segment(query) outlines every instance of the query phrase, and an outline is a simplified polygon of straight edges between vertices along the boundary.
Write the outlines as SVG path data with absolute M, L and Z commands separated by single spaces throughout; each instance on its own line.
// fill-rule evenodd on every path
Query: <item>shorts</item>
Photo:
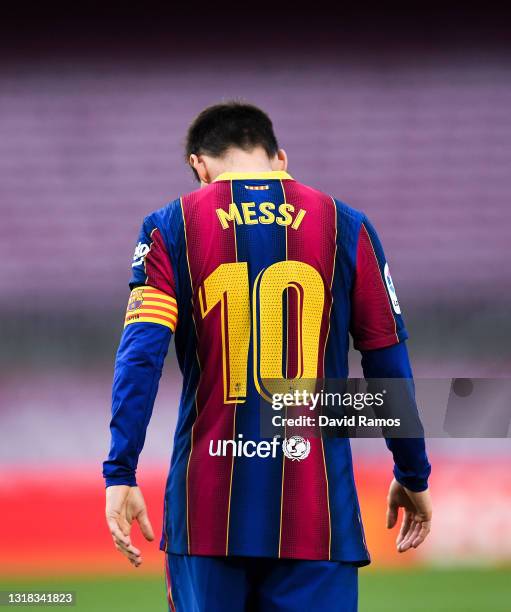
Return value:
M 335 561 L 318 561 L 279 559 L 255 557 L 215 557 L 179 555 L 168 553 L 166 557 L 166 582 L 170 612 L 291 612 L 303 611 L 308 612 L 356 612 L 358 599 L 358 568 L 352 564 Z

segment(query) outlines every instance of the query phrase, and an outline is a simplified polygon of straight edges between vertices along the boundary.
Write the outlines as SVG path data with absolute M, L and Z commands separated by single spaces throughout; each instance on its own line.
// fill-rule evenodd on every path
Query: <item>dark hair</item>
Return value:
M 250 150 L 258 146 L 263 147 L 269 157 L 274 157 L 278 151 L 278 143 L 274 133 L 272 123 L 267 114 L 256 106 L 234 100 L 208 107 L 201 112 L 194 120 L 190 126 L 187 134 L 185 152 L 187 163 L 191 154 L 205 154 L 215 157 L 222 157 L 230 147 L 236 147 L 245 150 Z M 195 170 L 193 169 L 195 175 L 198 180 L 199 178 Z

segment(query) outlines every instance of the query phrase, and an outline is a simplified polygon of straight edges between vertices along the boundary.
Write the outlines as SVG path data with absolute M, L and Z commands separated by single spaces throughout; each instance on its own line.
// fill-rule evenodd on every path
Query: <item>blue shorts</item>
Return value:
M 358 597 L 358 569 L 355 565 L 331 561 L 316 561 L 239 557 L 215 557 L 166 554 L 166 569 L 167 591 L 170 612 L 295 612 L 300 609 L 309 612 L 356 612 Z

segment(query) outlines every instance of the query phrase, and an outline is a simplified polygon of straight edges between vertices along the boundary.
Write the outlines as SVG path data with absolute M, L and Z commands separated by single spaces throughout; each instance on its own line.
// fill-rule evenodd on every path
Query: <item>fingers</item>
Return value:
M 153 530 L 147 511 L 145 509 L 140 512 L 136 518 L 138 522 L 142 533 L 146 540 L 153 541 L 155 536 Z
M 411 543 L 415 537 L 419 534 L 420 527 L 420 523 L 416 522 L 417 521 L 412 520 L 409 527 L 407 531 L 404 535 L 401 541 L 398 545 L 398 551 L 402 553 L 406 551 L 411 548 Z
M 141 551 L 132 544 L 129 537 L 125 536 L 119 529 L 118 531 L 112 534 L 113 539 L 115 547 L 117 550 L 125 555 L 136 568 L 142 563 Z
M 139 567 L 142 562 L 141 552 L 137 548 L 132 545 L 126 546 L 121 545 L 114 540 L 115 546 L 118 551 L 125 555 L 128 559 L 135 567 Z
M 399 506 L 394 502 L 389 500 L 388 503 L 386 517 L 386 525 L 389 530 L 394 527 L 397 521 L 398 517 Z
M 107 523 L 111 534 L 115 542 L 120 542 L 118 544 L 129 545 L 130 541 L 129 536 L 122 531 L 116 519 L 107 517 Z
M 399 540 L 397 543 L 399 552 L 405 552 L 411 548 L 416 548 L 423 543 L 430 531 L 431 527 L 431 521 L 414 521 L 411 522 L 410 526 L 399 543 Z
M 114 518 L 107 518 L 108 526 L 114 542 L 115 548 L 126 556 L 135 567 L 138 567 L 142 562 L 141 551 L 132 545 L 129 535 L 125 534 L 119 525 L 118 521 Z
M 116 548 L 120 551 L 124 553 L 128 556 L 140 557 L 142 552 L 131 543 L 127 544 L 121 543 L 114 538 L 114 543 Z
M 411 545 L 413 548 L 417 548 L 421 544 L 423 543 L 429 533 L 431 529 L 431 521 L 423 521 L 420 525 L 420 529 L 418 535 L 412 540 Z
M 408 535 L 410 530 L 412 527 L 413 519 L 413 515 L 409 511 L 405 511 L 404 514 L 401 526 L 400 531 L 396 540 L 396 544 L 399 551 L 401 545 Z
M 122 532 L 125 536 L 129 536 L 131 532 L 131 524 L 127 519 L 124 513 L 121 513 L 121 515 L 118 520 L 118 525 Z

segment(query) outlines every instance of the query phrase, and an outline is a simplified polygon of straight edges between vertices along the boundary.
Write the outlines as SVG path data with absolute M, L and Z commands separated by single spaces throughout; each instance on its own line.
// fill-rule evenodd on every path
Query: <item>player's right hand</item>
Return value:
M 425 539 L 429 533 L 431 528 L 432 510 L 431 498 L 428 490 L 420 492 L 414 492 L 404 487 L 394 479 L 391 483 L 387 500 L 388 501 L 387 516 L 387 528 L 390 529 L 394 527 L 397 521 L 400 506 L 404 509 L 404 514 L 399 534 L 396 541 L 397 550 L 402 553 L 412 548 L 417 548 Z
M 154 533 L 148 515 L 144 499 L 141 490 L 137 487 L 131 487 L 124 485 L 106 487 L 106 521 L 114 542 L 116 549 L 127 557 L 134 567 L 140 566 L 142 562 L 141 551 L 132 544 L 130 535 L 133 519 L 138 522 L 140 529 L 146 540 L 154 541 Z

